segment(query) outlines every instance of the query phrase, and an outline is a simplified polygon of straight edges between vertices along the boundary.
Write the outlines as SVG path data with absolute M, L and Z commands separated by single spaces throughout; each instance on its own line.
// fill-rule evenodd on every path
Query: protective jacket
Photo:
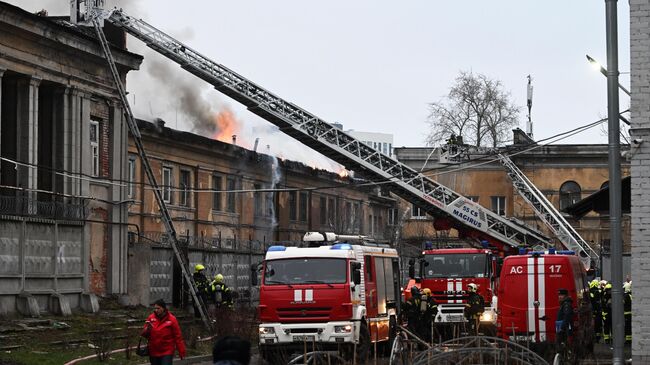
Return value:
M 209 282 L 203 271 L 199 271 L 201 272 L 196 272 L 193 274 L 193 278 L 196 286 L 197 291 L 200 293 L 208 293 L 209 283 Z
M 174 315 L 167 311 L 160 319 L 154 312 L 148 317 L 141 335 L 147 338 L 149 351 L 150 356 L 157 357 L 168 355 L 174 355 L 176 349 L 182 359 L 186 356 L 186 349 L 178 322 Z
M 484 312 L 485 306 L 485 302 L 482 296 L 475 292 L 470 292 L 467 302 L 465 306 L 465 317 L 469 319 L 470 318 L 475 318 L 479 316 Z
M 232 294 L 230 288 L 226 284 L 213 281 L 210 285 L 209 289 L 211 294 L 212 299 L 217 306 L 232 306 Z

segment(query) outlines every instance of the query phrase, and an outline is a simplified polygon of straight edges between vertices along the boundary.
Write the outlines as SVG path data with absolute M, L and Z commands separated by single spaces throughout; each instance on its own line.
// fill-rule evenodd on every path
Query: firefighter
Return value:
M 218 273 L 214 278 L 210 285 L 210 292 L 213 300 L 217 308 L 225 307 L 229 308 L 233 308 L 232 294 L 229 287 L 224 283 L 223 275 Z
M 417 286 L 412 286 L 410 291 L 411 293 L 411 298 L 406 302 L 405 311 L 407 318 L 407 326 L 411 332 L 421 338 L 423 337 L 422 329 L 427 325 L 423 325 L 424 314 L 427 309 L 427 302 L 422 300 L 423 295 Z
M 433 326 L 434 320 L 438 312 L 437 303 L 433 297 L 430 289 L 425 287 L 422 291 L 422 301 L 426 302 L 426 308 L 423 314 L 423 319 L 422 324 L 424 328 L 423 329 L 426 334 L 423 338 L 430 342 L 433 337 Z
M 589 292 L 594 322 L 594 327 L 596 342 L 600 342 L 602 338 L 602 332 L 603 322 L 601 302 L 602 300 L 602 291 L 600 287 L 600 282 L 595 279 L 590 282 L 589 287 Z
M 207 278 L 204 273 L 205 269 L 204 265 L 200 264 L 196 264 L 194 268 L 195 270 L 193 277 L 196 293 L 197 295 L 203 303 L 204 306 L 207 306 L 208 302 L 208 292 L 209 282 Z M 193 303 L 194 307 L 194 311 L 195 317 L 200 318 L 200 313 L 196 304 L 197 303 Z
M 612 284 L 605 281 L 604 288 L 602 293 L 601 310 L 602 315 L 603 319 L 603 336 L 604 342 L 608 344 L 611 343 L 612 314 L 611 301 L 611 292 Z M 601 280 L 601 286 L 603 283 Z
M 563 350 L 571 351 L 566 345 L 568 345 L 568 339 L 571 334 L 573 322 L 573 305 L 572 300 L 568 293 L 568 289 L 558 289 L 558 298 L 560 306 L 557 316 L 556 323 L 556 342 L 560 351 Z
M 468 322 L 469 326 L 469 333 L 472 335 L 478 335 L 479 326 L 480 322 L 480 317 L 484 311 L 485 303 L 483 298 L 478 292 L 478 285 L 474 283 L 470 283 L 468 286 L 468 297 L 467 302 L 465 305 L 464 315 Z
M 632 305 L 632 285 L 631 281 L 628 281 L 623 284 L 624 292 L 624 308 L 625 330 L 625 343 L 631 343 L 632 338 L 631 327 Z

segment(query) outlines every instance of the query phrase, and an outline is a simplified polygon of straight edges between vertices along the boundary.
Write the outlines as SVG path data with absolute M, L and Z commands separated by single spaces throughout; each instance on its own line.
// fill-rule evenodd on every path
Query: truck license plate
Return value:
M 465 321 L 464 315 L 449 315 L 447 318 L 449 322 L 464 322 L 464 319 Z
M 306 336 L 301 335 L 299 336 L 293 336 L 293 341 L 300 342 L 306 342 L 304 341 L 310 342 L 315 340 L 315 336 L 313 335 L 304 335 Z

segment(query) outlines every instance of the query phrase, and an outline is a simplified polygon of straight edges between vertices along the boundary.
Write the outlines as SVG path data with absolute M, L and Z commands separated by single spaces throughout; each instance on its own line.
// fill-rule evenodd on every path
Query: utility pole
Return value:
M 531 117 L 531 112 L 533 96 L 533 90 L 532 79 L 531 75 L 526 76 L 528 80 L 527 89 L 527 101 L 528 115 L 528 119 L 526 131 L 527 135 L 532 139 L 533 139 L 533 125 Z
M 618 50 L 617 33 L 617 0 L 605 0 L 606 8 L 607 69 L 608 99 L 609 185 L 609 197 L 611 265 L 612 325 L 613 352 L 612 365 L 622 365 L 624 361 L 623 347 L 625 338 L 624 329 L 623 296 L 622 289 L 623 276 L 622 269 L 621 211 L 621 182 L 620 159 L 620 128 L 618 120 L 619 114 Z

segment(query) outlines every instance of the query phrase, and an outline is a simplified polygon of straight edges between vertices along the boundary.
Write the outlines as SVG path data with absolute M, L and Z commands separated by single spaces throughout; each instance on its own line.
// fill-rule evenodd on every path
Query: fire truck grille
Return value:
M 310 307 L 308 308 L 278 308 L 277 313 L 280 320 L 285 319 L 296 319 L 308 317 L 309 318 L 328 318 L 330 314 L 332 307 Z

